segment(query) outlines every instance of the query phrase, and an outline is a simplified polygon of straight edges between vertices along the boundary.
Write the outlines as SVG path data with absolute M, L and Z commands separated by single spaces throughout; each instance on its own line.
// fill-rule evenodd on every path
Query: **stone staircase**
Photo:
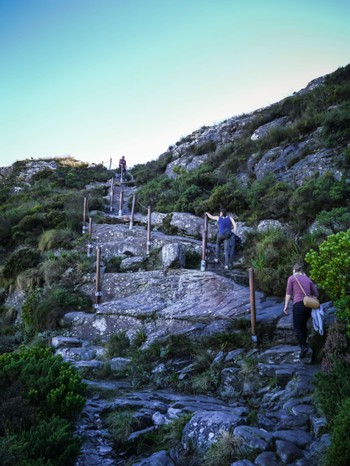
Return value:
M 85 439 L 76 466 L 118 465 L 151 466 L 176 466 L 186 463 L 186 453 L 191 442 L 199 452 L 217 439 L 222 429 L 230 430 L 248 446 L 247 455 L 254 449 L 256 456 L 254 464 L 247 460 L 232 463 L 238 466 L 258 465 L 263 466 L 286 465 L 317 466 L 321 454 L 329 445 L 329 437 L 324 434 L 325 420 L 318 415 L 312 399 L 313 388 L 312 380 L 319 367 L 312 363 L 312 352 L 299 361 L 299 348 L 295 345 L 291 316 L 281 318 L 281 303 L 279 299 L 265 297 L 257 292 L 257 323 L 276 329 L 274 344 L 268 349 L 253 345 L 251 351 L 240 348 L 227 352 L 221 351 L 214 357 L 213 366 L 221 364 L 221 399 L 209 396 L 176 393 L 170 390 L 134 390 L 129 381 L 114 377 L 131 362 L 126 358 L 113 358 L 106 362 L 104 342 L 114 333 L 125 329 L 131 337 L 140 327 L 139 320 L 148 321 L 142 328 L 156 339 L 171 333 L 188 332 L 193 335 L 224 331 L 232 318 L 249 318 L 250 310 L 247 272 L 238 267 L 227 270 L 208 259 L 206 272 L 181 270 L 110 274 L 103 274 L 103 300 L 94 312 L 72 311 L 62 318 L 62 335 L 51 338 L 54 351 L 76 367 L 85 378 L 89 394 L 84 409 L 76 427 L 76 435 Z M 134 428 L 128 439 L 130 445 L 141 443 L 145 435 L 187 413 L 195 415 L 184 429 L 181 445 L 169 452 L 161 451 L 141 458 L 124 451 L 115 451 L 111 435 L 104 423 L 104 416 L 117 409 L 132 409 L 134 413 Z M 102 246 L 105 256 L 119 254 L 121 241 L 127 236 L 129 241 L 123 252 L 143 253 L 135 246 L 145 239 L 145 227 L 137 226 L 131 230 L 125 225 L 95 225 L 95 244 Z M 191 377 L 191 365 L 183 361 L 176 369 L 178 378 Z M 246 373 L 243 364 L 244 358 L 256 358 L 257 363 L 254 374 Z M 95 379 L 107 363 L 111 367 L 112 380 Z M 93 276 L 87 276 L 82 288 L 93 297 Z M 158 245 L 175 239 L 156 232 Z M 189 238 L 180 239 L 200 248 L 200 241 Z M 158 329 L 152 320 L 157 313 L 161 316 Z M 254 414 L 256 421 L 254 428 L 247 420 Z M 115 206 L 109 216 L 116 216 L 115 208 L 119 199 L 115 199 Z M 127 206 L 123 204 L 123 214 L 128 215 Z M 219 313 L 212 312 L 219 306 Z M 163 371 L 161 364 L 156 370 Z M 259 405 L 253 403 L 258 397 Z

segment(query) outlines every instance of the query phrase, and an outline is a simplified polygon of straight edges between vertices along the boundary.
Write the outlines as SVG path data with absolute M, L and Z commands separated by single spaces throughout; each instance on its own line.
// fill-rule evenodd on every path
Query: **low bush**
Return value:
M 248 233 L 246 242 L 244 259 L 247 266 L 255 269 L 256 287 L 268 295 L 283 297 L 285 294 L 286 281 L 291 272 L 291 267 L 299 258 L 299 252 L 294 240 L 287 235 L 282 229 L 271 229 L 264 232 L 256 232 Z
M 51 249 L 60 249 L 58 248 L 71 249 L 73 241 L 77 235 L 76 233 L 69 229 L 52 229 L 43 232 L 39 237 L 38 248 L 41 251 L 47 251 Z
M 203 466 L 215 466 L 219 465 L 224 466 L 229 466 L 238 460 L 248 460 L 248 458 L 253 461 L 255 456 L 252 452 L 249 456 L 242 440 L 234 436 L 231 432 L 223 431 L 218 438 L 217 442 L 213 443 L 206 453 L 204 459 Z
M 350 137 L 350 104 L 347 102 L 335 109 L 330 111 L 326 116 L 325 120 L 323 124 L 323 137 L 326 145 L 330 147 L 339 144 L 345 144 L 349 141 Z
M 109 339 L 105 346 L 106 354 L 106 358 L 109 359 L 116 357 L 122 357 L 127 355 L 130 349 L 130 341 L 126 333 L 122 331 L 112 335 Z
M 314 395 L 315 399 L 321 410 L 332 427 L 335 418 L 340 411 L 341 406 L 344 400 L 349 397 L 350 389 L 350 366 L 349 362 L 337 361 L 334 356 L 332 369 L 327 372 L 321 372 L 316 375 L 316 381 L 315 385 L 316 387 Z
M 332 434 L 332 440 L 331 445 L 326 454 L 326 466 L 342 466 L 350 464 L 350 445 L 349 441 L 350 421 L 350 397 L 347 397 L 343 402 L 340 407 L 338 415 L 334 418 Z
M 27 294 L 26 298 L 22 306 L 22 319 L 27 333 L 30 334 L 46 330 L 51 330 L 56 328 L 61 317 L 67 312 L 71 310 L 79 310 L 83 309 L 87 311 L 91 309 L 92 304 L 90 299 L 85 295 L 76 291 L 55 286 L 53 287 L 47 287 L 43 289 L 38 288 Z
M 52 465 L 73 465 L 80 448 L 80 440 L 73 438 L 73 423 L 83 406 L 85 385 L 75 369 L 58 356 L 54 356 L 49 348 L 41 348 L 37 347 L 27 348 L 22 347 L 19 351 L 0 355 L 0 463 L 6 465 L 22 464 L 27 465 L 33 464 L 45 466 Z
M 13 281 L 21 271 L 22 272 L 27 269 L 32 268 L 39 264 L 41 258 L 41 254 L 38 250 L 30 248 L 22 248 L 15 251 L 9 255 L 5 262 L 2 272 L 2 274 L 5 278 Z
M 328 237 L 319 247 L 318 251 L 312 250 L 308 252 L 305 258 L 306 262 L 311 266 L 310 276 L 327 294 L 334 302 L 338 310 L 337 315 L 348 325 L 348 332 L 350 335 L 350 240 L 350 229 Z

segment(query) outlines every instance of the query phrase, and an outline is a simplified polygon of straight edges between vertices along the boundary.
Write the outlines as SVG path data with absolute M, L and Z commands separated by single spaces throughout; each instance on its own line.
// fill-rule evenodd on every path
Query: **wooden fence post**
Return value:
M 201 262 L 201 266 L 200 270 L 205 272 L 206 268 L 206 258 L 207 240 L 208 222 L 208 218 L 206 214 L 204 217 L 204 222 L 202 234 L 202 249 Z
M 120 195 L 119 204 L 119 217 L 123 216 L 122 215 L 123 201 L 123 188 L 121 187 Z
M 151 206 L 148 206 L 147 226 L 147 255 L 151 254 L 150 253 L 151 243 L 151 217 L 152 213 L 151 210 Z
M 255 294 L 254 273 L 254 268 L 250 268 L 248 272 L 249 274 L 249 282 L 250 294 L 251 316 L 251 326 L 252 340 L 253 342 L 257 342 L 256 328 L 256 315 Z
M 87 227 L 86 226 L 86 222 L 87 204 L 87 199 L 88 198 L 84 197 L 83 208 L 83 219 L 82 232 L 83 236 L 86 232 Z
M 130 218 L 130 222 L 129 229 L 131 229 L 133 228 L 134 216 L 135 206 L 136 196 L 137 195 L 133 194 L 132 201 L 131 213 Z
M 101 269 L 100 271 L 101 257 L 101 249 L 98 245 L 96 248 L 96 282 L 95 301 L 95 308 L 97 308 L 98 307 L 100 302 L 100 298 L 102 295 L 100 287 L 100 277 Z
M 89 218 L 88 232 L 89 238 L 89 242 L 87 246 L 87 255 L 89 258 L 92 254 L 92 250 L 93 246 L 91 243 L 92 235 L 92 219 L 90 216 Z
M 110 212 L 114 211 L 113 210 L 114 193 L 114 178 L 113 176 L 111 180 L 110 197 Z

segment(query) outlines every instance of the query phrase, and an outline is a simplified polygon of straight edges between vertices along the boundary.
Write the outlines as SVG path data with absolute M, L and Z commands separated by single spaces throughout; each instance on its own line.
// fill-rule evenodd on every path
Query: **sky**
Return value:
M 10 166 L 17 160 L 71 156 L 81 161 L 117 165 L 120 155 L 125 155 L 129 167 L 155 159 L 180 139 L 205 125 L 215 125 L 230 117 L 241 115 L 272 104 L 302 89 L 311 81 L 350 63 L 350 0 L 46 0 L 0 0 L 0 166 Z

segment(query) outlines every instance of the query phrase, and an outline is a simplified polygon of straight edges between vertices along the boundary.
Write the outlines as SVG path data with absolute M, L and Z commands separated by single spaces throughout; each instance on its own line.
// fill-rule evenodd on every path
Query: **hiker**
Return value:
M 219 216 L 214 216 L 207 212 L 204 213 L 212 220 L 217 221 L 218 228 L 218 232 L 216 240 L 215 255 L 214 262 L 219 262 L 219 256 L 220 246 L 223 241 L 224 243 L 224 247 L 225 269 L 228 269 L 230 260 L 234 256 L 235 242 L 235 238 L 232 232 L 237 233 L 237 226 L 235 221 L 232 217 L 228 216 L 225 209 L 221 209 Z M 230 246 L 233 252 L 230 256 Z
M 318 296 L 318 291 L 316 286 L 308 276 L 303 271 L 302 265 L 297 263 L 293 268 L 293 274 L 288 278 L 285 297 L 284 314 L 289 315 L 288 305 L 293 295 L 293 327 L 299 344 L 301 349 L 299 356 L 301 359 L 305 357 L 308 351 L 309 347 L 307 343 L 307 322 L 311 316 L 312 309 L 306 307 L 303 302 L 305 294 L 309 296 Z M 302 288 L 304 289 L 305 293 L 303 292 Z
M 119 167 L 121 179 L 123 177 L 125 177 L 126 173 L 126 162 L 124 154 L 119 161 Z

